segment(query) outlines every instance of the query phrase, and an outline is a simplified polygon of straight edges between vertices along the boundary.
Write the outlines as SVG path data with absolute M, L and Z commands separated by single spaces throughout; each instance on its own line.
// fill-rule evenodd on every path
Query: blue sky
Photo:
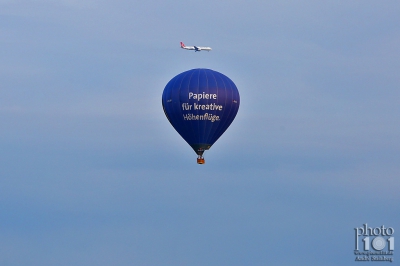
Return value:
M 354 228 L 366 223 L 374 227 L 385 225 L 400 231 L 400 165 L 400 89 L 400 27 L 400 3 L 396 1 L 267 1 L 142 1 L 45 0 L 29 1 L 0 0 L 0 127 L 0 265 L 354 265 Z M 240 111 L 232 125 L 205 155 L 206 165 L 196 165 L 196 155 L 168 122 L 161 107 L 161 94 L 168 81 L 176 75 L 191 68 L 209 68 L 225 74 L 235 82 L 241 95 Z M 211 46 L 214 51 L 197 53 L 179 49 L 180 40 L 187 45 Z

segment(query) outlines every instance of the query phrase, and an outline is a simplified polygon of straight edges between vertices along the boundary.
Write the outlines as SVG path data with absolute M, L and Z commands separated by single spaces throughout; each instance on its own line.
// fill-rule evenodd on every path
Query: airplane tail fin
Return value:
M 185 46 L 183 42 L 180 42 L 181 48 L 184 48 Z

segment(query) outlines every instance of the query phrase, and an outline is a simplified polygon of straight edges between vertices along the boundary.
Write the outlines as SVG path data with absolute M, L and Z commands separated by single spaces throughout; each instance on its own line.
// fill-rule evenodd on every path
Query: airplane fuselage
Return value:
M 185 46 L 181 41 L 181 48 L 183 49 L 190 50 L 194 50 L 195 52 L 204 50 L 205 51 L 211 51 L 212 49 L 211 47 L 207 47 L 195 46 Z

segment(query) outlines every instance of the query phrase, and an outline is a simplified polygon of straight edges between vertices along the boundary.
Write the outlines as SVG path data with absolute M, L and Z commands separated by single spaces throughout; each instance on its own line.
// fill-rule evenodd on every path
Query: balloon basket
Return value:
M 197 158 L 197 164 L 205 164 L 205 159 L 201 157 L 202 158 Z

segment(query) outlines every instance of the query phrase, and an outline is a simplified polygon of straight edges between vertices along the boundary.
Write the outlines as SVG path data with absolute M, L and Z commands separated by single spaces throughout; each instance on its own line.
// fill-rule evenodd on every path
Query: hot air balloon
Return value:
M 238 90 L 233 81 L 226 76 L 216 71 L 208 69 L 194 69 L 183 72 L 170 80 L 164 89 L 162 97 L 162 105 L 166 116 L 171 124 L 187 143 L 191 146 L 198 156 L 197 163 L 202 164 L 206 163 L 203 156 L 204 151 L 209 149 L 214 144 L 230 125 L 234 119 L 238 111 L 240 103 L 240 98 Z

